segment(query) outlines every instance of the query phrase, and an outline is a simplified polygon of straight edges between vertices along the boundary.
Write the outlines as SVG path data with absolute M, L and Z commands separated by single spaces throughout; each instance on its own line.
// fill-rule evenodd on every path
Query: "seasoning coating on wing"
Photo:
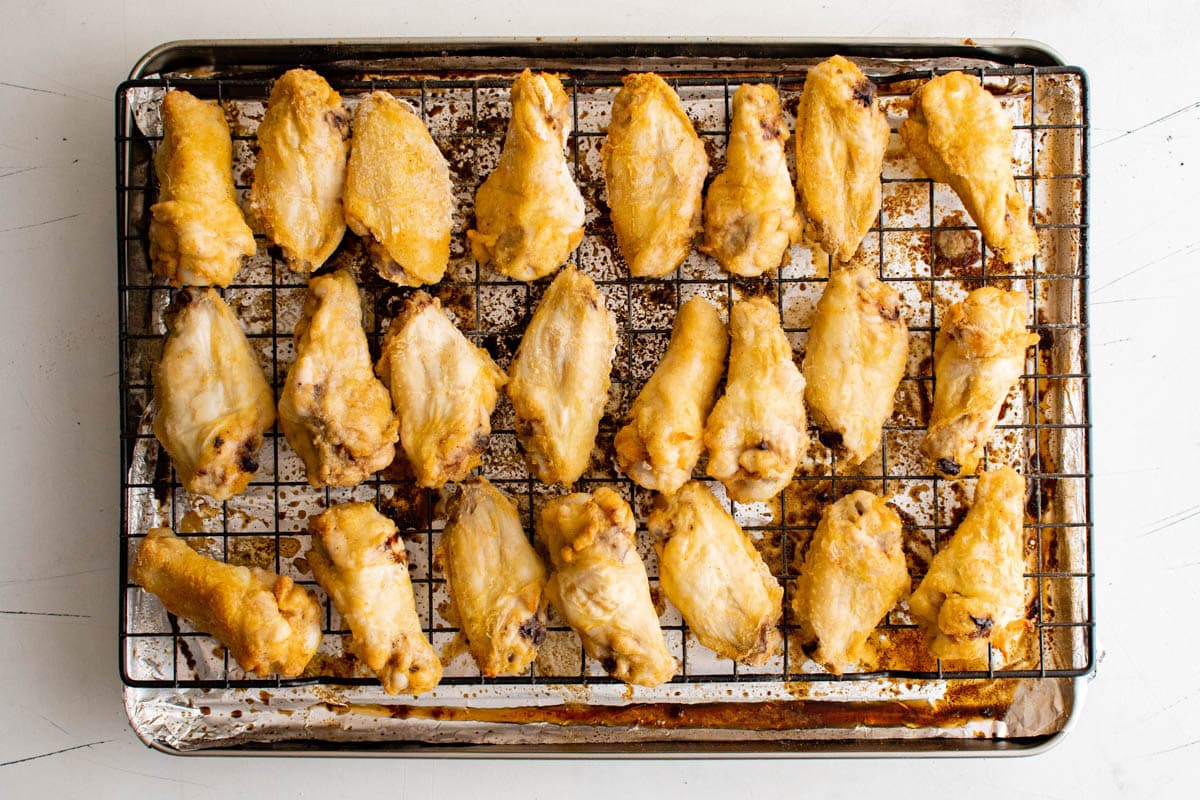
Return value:
M 173 285 L 227 286 L 240 269 L 243 257 L 256 253 L 254 237 L 238 206 L 232 172 L 232 145 L 229 126 L 218 103 L 201 101 L 185 91 L 173 90 L 166 93 L 161 106 L 163 137 L 154 163 L 159 187 L 158 201 L 152 205 L 149 231 L 150 255 L 154 272 L 168 278 Z
M 537 650 L 545 636 L 543 593 L 547 577 L 545 567 L 523 531 L 518 511 L 512 500 L 482 477 L 462 484 L 447 503 L 448 521 L 440 540 L 437 561 L 445 573 L 448 591 L 457 620 L 483 676 L 523 673 L 537 657 Z
M 538 479 L 547 484 L 573 485 L 587 468 L 610 385 L 610 375 L 616 344 L 616 322 L 593 281 L 568 263 L 545 292 L 527 328 L 510 368 L 507 390 L 516 414 L 516 430 L 530 468 Z
M 472 344 L 447 316 L 438 300 L 421 291 L 410 296 L 400 317 L 392 321 L 382 343 L 382 353 L 376 367 L 379 376 L 389 388 L 399 423 L 400 442 L 419 486 L 438 488 L 448 482 L 462 480 L 474 467 L 479 466 L 491 432 L 490 417 L 498 398 L 498 390 L 507 378 L 486 351 Z
M 805 381 L 793 360 L 791 346 L 781 326 L 779 315 L 774 303 L 762 296 L 739 302 L 732 309 L 730 326 L 732 341 L 725 394 L 716 404 L 706 423 L 704 440 L 709 456 L 707 473 L 724 484 L 730 497 L 739 502 L 763 501 L 774 497 L 788 484 L 808 445 L 804 404 Z
M 727 167 L 710 184 L 704 206 L 704 240 L 699 250 L 715 257 L 727 271 L 740 276 L 756 276 L 778 268 L 788 247 L 800 239 L 801 225 L 796 211 L 795 195 L 786 160 L 785 145 L 789 135 L 777 92 L 771 86 L 743 84 L 735 92 L 732 105 L 733 113 L 727 152 Z
M 615 436 L 614 443 L 617 461 L 622 471 L 643 488 L 671 494 L 688 481 L 703 449 L 704 424 L 715 401 L 728 347 L 728 335 L 717 308 L 700 297 L 694 297 L 680 306 L 667 350 L 654 373 L 644 386 L 627 414 L 627 423 Z
M 293 68 L 274 82 L 263 119 L 257 131 L 258 152 L 250 195 L 250 206 L 268 238 L 280 247 L 291 270 L 303 274 L 311 273 L 324 263 L 341 242 L 345 228 L 342 200 L 349 146 L 349 120 L 338 93 L 316 72 Z
M 1029 208 L 1017 189 L 1012 166 L 1012 122 L 996 98 L 983 87 L 977 77 L 953 72 L 933 78 L 914 93 L 910 101 L 909 117 L 900 126 L 900 134 L 905 144 L 931 179 L 951 186 L 981 230 L 986 241 L 1006 263 L 1013 264 L 1027 260 L 1037 253 L 1038 237 L 1031 224 Z
M 806 222 L 806 236 L 841 261 L 851 260 L 877 216 L 881 205 L 881 173 L 890 133 L 890 127 L 877 99 L 875 85 L 851 61 L 835 55 L 808 72 L 797 111 L 796 136 L 797 185 Z
M 691 481 L 672 496 L 658 495 L 647 525 L 659 556 L 659 579 L 668 599 L 677 607 L 699 642 L 719 655 L 749 665 L 762 665 L 778 653 L 783 641 L 778 626 L 782 613 L 783 590 L 746 533 L 741 529 L 704 483 Z
M 951 479 L 974 474 L 996 423 L 1004 400 L 1024 370 L 1026 349 L 1038 340 L 1038 336 L 1026 331 L 1028 295 L 1020 291 L 1006 291 L 991 286 L 973 290 L 963 301 L 950 307 L 935 340 L 934 364 L 935 388 L 933 407 L 927 432 L 920 451 L 929 458 L 938 474 Z
M 817 644 L 813 659 L 838 675 L 847 665 L 854 669 L 873 658 L 867 644 L 868 637 L 887 614 L 910 590 L 910 581 L 902 546 L 902 523 L 897 513 L 875 494 L 858 489 L 826 508 L 810 543 L 794 589 L 792 608 L 804 644 Z
M 348 164 L 344 197 L 346 223 L 363 239 L 382 278 L 406 287 L 437 283 L 442 279 L 448 262 L 453 209 L 453 191 L 448 164 L 419 116 L 404 102 L 383 91 L 375 91 L 361 100 L 354 118 L 352 146 Z
M 130 578 L 160 599 L 169 613 L 183 618 L 224 645 L 243 671 L 263 676 L 275 673 L 285 678 L 300 676 L 321 642 L 321 607 L 311 593 L 290 579 L 267 570 L 227 564 L 202 556 L 167 528 L 153 528 L 148 533 L 130 567 Z
M 569 101 L 557 76 L 546 73 L 533 74 L 527 68 L 513 83 L 511 91 L 512 115 L 497 168 L 478 189 L 475 203 L 476 229 L 468 232 L 474 256 L 482 264 L 491 263 L 500 273 L 529 282 L 552 272 L 564 263 L 582 239 L 585 216 L 584 202 L 565 158 L 564 150 L 572 125 Z
M 986 657 L 988 641 L 1003 648 L 1007 626 L 1024 621 L 1024 595 L 1023 510 L 1025 499 L 1025 480 L 1008 466 L 980 474 L 976 487 L 973 504 L 952 538 L 932 559 L 925 577 L 910 599 L 909 604 L 914 618 L 925 629 L 933 655 L 945 659 L 981 659 Z
M 416 694 L 431 690 L 440 682 L 443 667 L 436 653 L 424 635 L 416 610 L 404 542 L 395 524 L 366 502 L 336 504 L 310 522 L 313 546 L 306 556 L 316 580 L 330 597 L 352 633 L 349 648 L 376 674 L 389 694 L 407 693 Z
M 234 313 L 213 289 L 181 288 L 166 313 L 167 333 L 161 358 L 154 372 L 155 436 L 168 453 L 185 489 L 221 501 L 242 492 L 259 468 L 257 460 L 264 433 L 276 421 L 272 390 Z
M 392 463 L 398 434 L 398 422 L 392 411 L 389 390 L 375 376 L 362 323 L 361 298 L 353 277 L 345 269 L 335 273 L 313 277 L 309 282 L 306 300 L 295 331 L 296 360 L 289 369 L 278 407 L 280 424 L 290 445 L 303 458 L 310 486 L 353 486 Z
M 873 269 L 864 266 L 833 269 L 818 304 L 810 330 L 802 369 L 806 382 L 805 396 L 813 421 L 830 436 L 848 466 L 860 464 L 880 447 L 883 425 L 892 414 L 896 390 L 905 372 L 908 348 L 908 328 L 900 313 L 898 293 L 875 276 Z
M 554 569 L 546 586 L 547 596 L 579 636 L 588 655 L 600 661 L 609 674 L 627 683 L 654 687 L 671 679 L 678 670 L 678 662 L 669 654 L 650 593 L 647 575 L 636 546 L 636 523 L 630 506 L 613 491 L 603 486 L 591 495 L 579 493 L 553 499 L 544 506 L 538 519 L 537 534 L 547 549 Z
M 613 101 L 611 123 L 601 153 L 610 214 L 621 252 L 634 277 L 659 277 L 673 271 L 689 253 L 694 236 L 701 230 L 701 191 L 708 169 L 708 158 L 677 94 L 655 73 L 625 75 L 622 88 Z

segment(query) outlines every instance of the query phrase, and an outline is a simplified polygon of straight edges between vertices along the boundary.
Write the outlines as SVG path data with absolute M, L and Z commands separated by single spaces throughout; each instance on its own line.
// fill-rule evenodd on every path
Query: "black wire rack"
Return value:
M 877 459 L 847 470 L 813 429 L 811 455 L 789 488 L 772 505 L 728 507 L 760 544 L 785 591 L 784 650 L 777 660 L 753 670 L 717 657 L 695 642 L 675 610 L 663 614 L 663 629 L 683 668 L 674 683 L 1072 677 L 1090 673 L 1094 659 L 1086 297 L 1087 89 L 1083 71 L 1069 67 L 991 66 L 974 70 L 1013 113 L 1018 180 L 1033 208 L 1042 254 L 1019 272 L 1007 267 L 988 249 L 950 191 L 915 174 L 893 146 L 882 178 L 885 203 L 861 251 L 905 297 L 913 352 Z M 354 489 L 313 490 L 277 426 L 266 434 L 259 472 L 244 495 L 216 505 L 185 494 L 148 427 L 152 369 L 162 345 L 162 312 L 175 291 L 149 270 L 147 228 L 156 188 L 152 164 L 158 101 L 167 88 L 184 88 L 201 98 L 221 101 L 233 126 L 237 188 L 244 198 L 253 157 L 253 129 L 278 69 L 252 76 L 148 78 L 126 81 L 115 92 L 121 433 L 120 665 L 125 685 L 158 688 L 267 688 L 321 683 L 376 684 L 343 651 L 344 625 L 305 567 L 307 518 L 330 504 L 350 498 L 372 500 L 401 527 L 407 541 L 415 596 L 434 647 L 447 646 L 457 631 L 437 613 L 446 591 L 432 557 L 438 535 L 437 496 L 390 469 Z M 1030 294 L 1037 344 L 997 426 L 986 460 L 1013 464 L 1027 478 L 1027 653 L 1006 664 L 990 647 L 986 669 L 951 670 L 922 650 L 920 633 L 902 610 L 891 613 L 880 627 L 887 640 L 879 670 L 834 676 L 815 666 L 797 646 L 790 623 L 790 584 L 823 505 L 858 487 L 889 494 L 901 511 L 914 586 L 930 557 L 951 535 L 965 508 L 964 484 L 943 481 L 913 456 L 924 429 L 933 380 L 930 355 L 939 314 L 966 290 L 987 284 L 1024 287 Z M 574 128 L 566 150 L 589 208 L 585 238 L 573 260 L 596 281 L 618 319 L 620 333 L 609 403 L 590 468 L 576 489 L 610 485 L 631 501 L 641 522 L 640 546 L 655 586 L 655 558 L 643 525 L 651 497 L 613 469 L 610 443 L 624 413 L 662 354 L 678 303 L 698 293 L 725 305 L 747 295 L 773 295 L 799 358 L 810 313 L 830 268 L 799 247 L 780 273 L 758 279 L 734 279 L 694 252 L 678 271 L 659 279 L 630 278 L 619 256 L 604 205 L 597 154 L 619 76 L 585 69 L 558 69 L 571 99 Z M 326 609 L 322 650 L 302 679 L 258 678 L 241 672 L 217 644 L 168 614 L 128 578 L 128 565 L 151 521 L 171 526 L 214 558 L 272 568 L 313 589 Z M 326 75 L 349 103 L 368 90 L 390 90 L 417 108 L 451 163 L 458 209 L 447 279 L 431 289 L 466 333 L 506 367 L 548 278 L 528 286 L 476 265 L 464 243 L 476 189 L 495 164 L 507 122 L 507 90 L 515 71 L 475 76 L 392 75 L 379 79 Z M 258 234 L 258 251 L 223 294 L 239 314 L 277 392 L 292 358 L 292 328 L 306 284 Z M 713 175 L 722 168 L 732 92 L 740 82 L 772 82 L 791 112 L 802 88 L 803 72 L 670 74 L 709 152 Z M 526 675 L 484 679 L 465 655 L 448 665 L 443 686 L 615 684 L 583 654 L 576 635 L 560 623 L 551 626 L 548 642 L 563 658 L 535 663 Z M 527 529 L 550 490 L 530 477 L 522 461 L 506 399 L 493 417 L 493 437 L 481 472 L 517 500 Z M 351 266 L 359 276 L 372 352 L 407 292 L 377 278 L 350 231 L 328 267 Z M 935 70 L 894 71 L 873 74 L 894 123 L 904 97 Z M 977 240 L 978 256 L 946 258 L 939 237 L 956 234 Z

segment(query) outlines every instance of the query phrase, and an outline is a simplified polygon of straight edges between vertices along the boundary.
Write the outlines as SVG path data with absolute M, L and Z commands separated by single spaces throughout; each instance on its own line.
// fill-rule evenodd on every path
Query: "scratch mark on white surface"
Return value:
M 41 168 L 40 164 L 39 166 L 33 166 L 15 170 L 6 173 L 0 174 L 0 179 L 23 174 Z
M 69 573 L 39 577 L 11 579 L 0 581 L 0 587 L 4 587 L 12 585 L 23 584 L 56 580 L 104 572 L 109 572 L 115 569 L 115 567 L 106 567 Z
M 22 225 L 8 228 L 0 229 L 0 233 L 4 233 L 38 227 L 72 219 L 79 217 L 80 213 L 69 215 L 39 222 Z
M 1172 252 L 1150 261 L 1121 275 L 1096 289 L 1097 293 L 1121 281 L 1150 267 L 1179 255 L 1187 254 L 1195 251 L 1200 248 L 1200 241 L 1195 241 Z
M 1197 744 L 1200 744 L 1200 738 L 1168 749 L 1156 751 L 1150 755 L 1156 756 L 1167 754 L 1191 747 Z
M 211 785 L 171 776 L 164 776 L 118 767 L 111 764 L 93 759 L 85 759 L 90 763 L 110 769 L 117 772 L 158 780 L 195 786 L 211 789 Z
M 39 616 L 54 617 L 81 618 L 85 618 L 89 619 L 93 616 L 86 614 L 78 614 L 62 612 L 47 612 L 19 610 L 0 610 L 0 614 L 5 615 Z
M 1168 120 L 1185 113 L 1191 109 L 1200 108 L 1200 100 L 1198 100 L 1151 121 L 1139 126 L 1121 133 L 1096 145 L 1097 148 L 1139 132 L 1147 128 Z
M 6 767 L 39 759 L 57 755 L 85 748 L 90 748 L 94 746 L 111 742 L 116 740 L 109 739 L 92 742 L 23 758 L 0 763 L 0 767 Z
M 1089 302 L 1089 306 L 1094 306 L 1114 304 L 1134 302 L 1151 301 L 1170 299 L 1165 296 L 1149 296 L 1147 297 L 1133 297 L 1110 300 Z
M 1132 341 L 1132 337 L 1124 337 L 1099 343 L 1098 346 L 1102 347 L 1114 344 L 1128 342 Z
M 1174 518 L 1168 517 L 1169 521 L 1160 520 L 1165 524 L 1158 525 L 1145 533 L 1140 534 L 1138 538 L 1142 538 L 1167 529 L 1200 515 L 1200 508 L 1195 507 L 1177 513 Z
M 1185 569 L 1197 566 L 1200 566 L 1200 561 L 1194 561 L 1167 567 L 1168 571 L 1174 571 L 1182 569 Z
M 62 92 L 6 82 L 0 81 L 0 86 L 12 88 L 32 92 L 49 94 L 64 97 L 68 97 L 70 96 Z

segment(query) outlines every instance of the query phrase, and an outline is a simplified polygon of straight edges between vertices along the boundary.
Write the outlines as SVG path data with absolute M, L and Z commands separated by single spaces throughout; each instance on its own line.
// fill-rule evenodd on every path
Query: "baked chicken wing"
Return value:
M 543 595 L 547 571 L 527 538 L 514 502 L 483 477 L 463 483 L 450 497 L 447 508 L 449 518 L 440 540 L 437 561 L 445 574 L 453 610 L 471 652 L 484 677 L 524 672 L 533 661 L 545 634 Z
M 349 120 L 338 93 L 315 71 L 293 68 L 274 82 L 263 118 L 257 132 L 258 153 L 250 195 L 250 207 L 268 238 L 280 247 L 291 270 L 305 275 L 321 267 L 341 242 L 345 228 L 342 199 L 349 145 Z
M 789 135 L 777 92 L 771 86 L 743 84 L 734 94 L 732 103 L 733 115 L 728 144 L 726 169 L 710 184 L 704 206 L 704 240 L 699 250 L 715 257 L 727 271 L 740 276 L 756 276 L 778 268 L 788 247 L 799 239 L 801 226 L 795 207 L 795 195 L 786 160 L 785 145 Z
M 563 264 L 582 239 L 585 216 L 584 204 L 563 152 L 572 126 L 569 100 L 557 76 L 546 73 L 533 74 L 527 68 L 513 83 L 511 91 L 512 115 L 498 166 L 476 193 L 476 229 L 468 232 L 474 256 L 482 264 L 491 263 L 500 273 L 529 282 L 549 274 Z
M 640 486 L 671 495 L 689 480 L 702 452 L 705 421 L 714 404 L 727 353 L 728 339 L 724 323 L 715 307 L 703 298 L 694 297 L 680 306 L 668 348 L 654 373 L 644 386 L 628 412 L 627 423 L 616 435 L 614 442 L 617 461 L 622 471 Z
M 789 482 L 808 445 L 804 402 L 805 380 L 793 360 L 791 346 L 781 326 L 779 314 L 773 302 L 763 297 L 736 302 L 731 314 L 730 328 L 732 340 L 725 394 L 716 404 L 706 423 L 704 441 L 709 456 L 707 473 L 724 484 L 730 497 L 739 502 L 765 501 L 777 495 Z
M 353 142 L 347 170 L 344 200 L 346 223 L 363 239 L 382 278 L 405 287 L 439 283 L 448 265 L 453 208 L 453 191 L 448 164 L 419 116 L 404 102 L 383 91 L 376 91 L 361 99 L 353 121 Z
M 167 91 L 161 106 L 163 136 L 154 164 L 159 187 L 157 202 L 152 205 L 149 235 L 152 269 L 176 285 L 227 286 L 241 268 L 242 258 L 257 252 L 253 234 L 238 206 L 232 172 L 232 144 L 228 124 L 219 104 L 199 100 L 183 90 Z
M 400 442 L 419 486 L 434 488 L 462 479 L 480 463 L 491 432 L 490 417 L 498 398 L 498 390 L 507 379 L 486 351 L 473 345 L 455 326 L 436 299 L 421 291 L 410 296 L 400 317 L 393 320 L 384 338 L 376 372 L 389 388 L 399 422 Z
M 989 641 L 1003 649 L 1008 641 L 1007 635 L 1024 624 L 1024 600 L 1023 508 L 1025 503 L 1025 482 L 1021 475 L 1008 466 L 980 474 L 973 504 L 949 543 L 930 562 L 927 574 L 909 600 L 913 617 L 925 629 L 932 653 L 940 659 L 985 659 Z
M 274 672 L 285 679 L 300 675 L 317 650 L 321 640 L 321 607 L 311 593 L 290 579 L 264 569 L 231 565 L 202 556 L 167 528 L 150 529 L 130 567 L 130 578 L 160 599 L 168 612 L 183 618 L 202 631 L 216 637 L 243 670 L 263 677 Z
M 841 56 L 833 56 L 808 72 L 797 111 L 796 136 L 797 185 L 806 222 L 806 237 L 840 260 L 847 261 L 853 257 L 878 214 L 881 203 L 881 171 L 890 133 L 890 127 L 877 99 L 875 85 L 853 63 Z
M 932 462 L 937 473 L 951 479 L 974 474 L 997 421 L 1002 404 L 1024 369 L 1026 349 L 1039 338 L 1026 330 L 1028 297 L 1024 292 L 985 287 L 973 291 L 962 301 L 950 307 L 935 340 L 934 357 L 935 390 L 931 419 L 920 449 Z
M 825 508 L 810 543 L 794 589 L 792 608 L 804 645 L 815 645 L 814 659 L 836 674 L 848 667 L 852 669 L 873 659 L 867 643 L 869 636 L 892 608 L 910 591 L 910 580 L 902 547 L 902 524 L 898 515 L 879 496 L 859 489 Z
M 933 181 L 950 184 L 987 241 L 1006 263 L 1015 264 L 1031 258 L 1038 250 L 1037 235 L 1031 224 L 1029 209 L 1019 192 L 1013 175 L 1012 154 L 1013 145 L 1012 122 L 997 99 L 983 87 L 977 77 L 954 72 L 933 78 L 914 92 L 909 105 L 909 115 L 899 128 L 902 139 L 921 167 Z
M 399 429 L 387 388 L 374 375 L 366 337 L 361 322 L 361 298 L 353 277 L 345 270 L 311 278 L 303 311 L 295 332 L 296 359 L 289 370 L 278 406 L 280 425 L 288 441 L 305 462 L 308 481 L 313 486 L 353 486 L 392 463 Z
M 616 322 L 592 280 L 568 263 L 546 290 L 527 328 L 510 369 L 507 390 L 515 411 L 517 433 L 532 472 L 544 483 L 571 486 L 587 468 L 607 398 L 616 341 Z
M 628 74 L 613 102 L 611 123 L 601 153 L 610 214 L 621 253 L 635 278 L 662 276 L 674 270 L 690 252 L 692 240 L 701 228 L 702 187 L 709 167 L 702 141 L 698 138 L 677 94 L 655 73 Z
M 329 596 L 351 631 L 350 651 L 378 676 L 388 694 L 417 694 L 431 690 L 439 683 L 443 670 L 439 658 L 425 636 L 415 606 L 405 547 L 397 526 L 369 503 L 355 502 L 334 505 L 310 522 L 313 546 L 306 556 L 316 580 Z
M 672 496 L 658 495 L 647 524 L 659 557 L 659 579 L 668 599 L 676 606 L 700 643 L 720 656 L 751 665 L 762 665 L 778 652 L 783 642 L 778 626 L 782 613 L 783 590 L 748 536 L 704 484 L 692 480 Z
M 668 651 L 650 593 L 647 575 L 636 546 L 636 523 L 631 508 L 617 493 L 605 487 L 592 494 L 573 494 L 551 500 L 541 509 L 536 532 L 548 551 L 554 569 L 546 586 L 547 595 L 570 626 L 580 635 L 586 653 L 599 661 L 609 674 L 631 685 L 656 686 L 671 679 L 679 667 Z
M 166 313 L 167 333 L 161 358 L 154 373 L 155 420 L 153 425 L 156 438 L 168 452 L 185 490 L 222 501 L 242 492 L 259 468 L 258 457 L 265 431 L 275 423 L 275 411 L 272 390 L 234 313 L 214 290 L 185 287 L 178 292 Z
M 834 269 L 819 300 L 810 330 L 802 369 L 806 382 L 805 396 L 812 419 L 827 435 L 821 439 L 838 448 L 848 466 L 860 464 L 880 447 L 882 427 L 892 413 L 895 393 L 907 365 L 908 329 L 900 314 L 898 293 L 877 278 L 870 267 Z

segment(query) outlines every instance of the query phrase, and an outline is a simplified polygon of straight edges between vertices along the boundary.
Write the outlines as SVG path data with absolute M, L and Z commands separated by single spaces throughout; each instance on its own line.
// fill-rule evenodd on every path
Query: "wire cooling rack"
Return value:
M 677 271 L 662 279 L 631 278 L 619 256 L 604 202 L 599 153 L 619 76 L 586 68 L 558 69 L 571 100 L 574 129 L 566 150 L 587 205 L 586 234 L 573 259 L 599 286 L 619 321 L 619 341 L 610 396 L 591 464 L 577 490 L 611 485 L 631 501 L 641 523 L 639 538 L 669 645 L 683 666 L 674 684 L 851 680 L 876 677 L 923 679 L 1071 677 L 1088 673 L 1093 666 L 1093 638 L 1086 295 L 1087 89 L 1082 71 L 1067 67 L 990 67 L 973 69 L 1013 116 L 1017 181 L 1033 209 L 1042 245 L 1039 257 L 1015 272 L 990 252 L 953 193 L 921 176 L 895 134 L 905 96 L 938 71 L 887 67 L 869 68 L 894 129 L 883 176 L 884 207 L 861 252 L 900 293 L 911 336 L 909 364 L 878 456 L 848 470 L 813 430 L 811 451 L 788 489 L 772 504 L 728 505 L 756 542 L 785 589 L 784 652 L 764 667 L 748 668 L 717 657 L 695 641 L 677 612 L 658 597 L 656 560 L 643 524 L 652 497 L 614 469 L 610 442 L 625 412 L 664 351 L 678 303 L 698 293 L 725 307 L 750 294 L 774 297 L 799 362 L 813 308 L 828 274 L 829 262 L 798 246 L 778 274 L 758 279 L 734 279 L 696 252 Z M 368 499 L 396 521 L 405 536 L 417 605 L 429 637 L 449 661 L 442 686 L 514 685 L 571 686 L 614 683 L 582 650 L 576 636 L 554 616 L 542 654 L 526 675 L 484 679 L 455 640 L 457 631 L 440 613 L 448 598 L 433 556 L 441 531 L 436 492 L 417 488 L 397 465 L 353 489 L 315 490 L 306 485 L 302 464 L 276 426 L 265 437 L 260 471 L 244 494 L 218 505 L 184 493 L 149 428 L 152 368 L 162 348 L 162 313 L 174 292 L 148 268 L 148 211 L 157 193 L 151 159 L 162 133 L 157 110 L 164 90 L 177 87 L 222 103 L 234 131 L 236 184 L 243 203 L 252 177 L 254 133 L 277 69 L 247 77 L 175 77 L 128 80 L 116 90 L 117 203 L 122 494 L 120 663 L 123 682 L 136 687 L 239 688 L 375 683 L 343 648 L 348 631 L 306 567 L 307 520 L 333 502 Z M 1012 463 L 1027 479 L 1026 584 L 1028 630 L 1020 652 L 1006 660 L 990 649 L 986 669 L 953 670 L 927 653 L 902 604 L 879 629 L 881 661 L 874 672 L 831 676 L 807 658 L 795 640 L 790 619 L 790 585 L 823 506 L 855 488 L 887 493 L 905 521 L 905 548 L 914 584 L 965 513 L 971 479 L 954 484 L 932 474 L 917 452 L 932 395 L 932 343 L 941 313 L 970 289 L 987 284 L 1028 291 L 1033 330 L 1040 335 L 988 448 L 987 463 Z M 495 165 L 507 124 L 510 70 L 456 77 L 396 74 L 372 80 L 337 73 L 326 76 L 350 106 L 366 91 L 389 90 L 418 109 L 451 165 L 457 204 L 450 268 L 445 280 L 432 289 L 466 334 L 506 367 L 547 281 L 524 285 L 474 263 L 465 244 L 475 190 Z M 313 589 L 325 610 L 323 645 L 303 678 L 259 678 L 243 673 L 218 644 L 171 615 L 128 578 L 128 565 L 148 527 L 168 524 L 207 556 L 274 569 Z M 294 357 L 292 335 L 306 285 L 258 235 L 258 251 L 223 294 L 238 314 L 277 392 Z M 714 175 L 723 167 L 732 93 L 740 82 L 769 82 L 779 90 L 790 118 L 803 85 L 803 71 L 680 73 L 667 75 L 705 142 Z M 493 418 L 493 436 L 481 472 L 516 499 L 527 530 L 551 490 L 530 478 L 517 446 L 511 407 L 502 399 Z M 384 329 L 408 293 L 377 278 L 355 236 L 349 232 L 327 268 L 354 269 L 364 293 L 364 324 L 375 355 Z

